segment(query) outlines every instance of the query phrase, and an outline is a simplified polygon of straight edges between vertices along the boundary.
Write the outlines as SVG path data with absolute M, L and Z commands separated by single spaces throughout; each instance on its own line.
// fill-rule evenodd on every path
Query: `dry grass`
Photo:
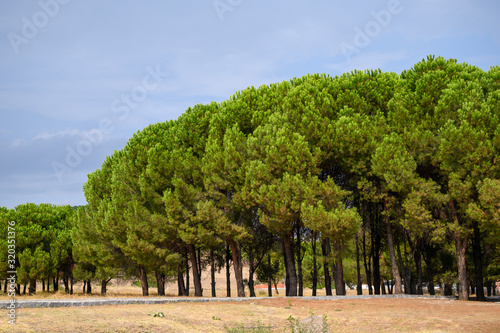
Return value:
M 241 302 L 183 303 L 152 305 L 115 305 L 88 307 L 16 309 L 17 321 L 15 328 L 7 323 L 7 316 L 1 315 L 0 332 L 181 332 L 225 332 L 232 328 L 254 328 L 258 326 L 271 327 L 273 332 L 291 332 L 290 321 L 306 318 L 313 314 L 325 316 L 332 332 L 473 332 L 500 332 L 500 304 L 490 303 L 416 299 L 379 299 L 333 300 L 323 301 L 294 298 L 284 298 L 284 290 L 280 290 L 279 297 Z M 106 296 L 99 296 L 100 286 L 93 286 L 94 295 L 82 295 L 82 284 L 74 285 L 75 295 L 67 295 L 63 292 L 53 293 L 43 293 L 40 289 L 35 296 L 18 296 L 17 299 L 110 297 L 141 297 L 141 288 L 132 286 L 130 281 L 112 282 Z M 226 297 L 225 278 L 221 273 L 217 281 L 217 296 Z M 209 277 L 203 277 L 204 296 L 211 296 Z M 175 296 L 177 292 L 176 283 L 167 284 L 167 296 Z M 256 290 L 257 296 L 267 296 L 267 290 Z M 162 312 L 166 317 L 153 317 L 148 314 Z M 156 289 L 150 288 L 150 296 L 156 296 Z M 312 291 L 306 288 L 305 295 L 310 296 Z M 325 291 L 320 289 L 318 296 L 324 295 Z M 356 291 L 348 291 L 348 295 L 355 295 Z M 236 297 L 236 290 L 234 286 L 232 295 Z M 0 296 L 0 299 L 8 299 L 8 296 Z M 6 309 L 0 310 L 8 314 Z
M 325 316 L 332 332 L 376 332 L 498 332 L 500 327 L 500 304 L 490 303 L 416 299 L 379 299 L 335 300 L 321 301 L 279 297 L 245 302 L 185 303 L 154 305 L 121 305 L 86 307 L 17 309 L 17 325 L 13 328 L 7 323 L 6 316 L 0 324 L 0 332 L 225 332 L 232 327 L 256 327 L 259 322 L 264 326 L 271 326 L 274 332 L 290 332 L 290 318 L 301 319 L 313 314 Z M 154 312 L 163 312 L 165 317 L 153 317 L 148 314 Z

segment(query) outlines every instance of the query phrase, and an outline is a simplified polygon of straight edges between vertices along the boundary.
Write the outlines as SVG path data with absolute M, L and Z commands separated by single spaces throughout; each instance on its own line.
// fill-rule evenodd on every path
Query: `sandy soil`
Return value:
M 278 297 L 241 302 L 185 303 L 154 305 L 116 305 L 89 307 L 16 309 L 17 318 L 15 327 L 8 324 L 7 311 L 0 317 L 0 332 L 175 332 L 225 332 L 236 327 L 251 331 L 257 327 L 269 327 L 272 332 L 291 332 L 291 322 L 314 315 L 325 316 L 332 332 L 500 332 L 500 302 L 464 302 L 444 300 L 418 299 L 377 299 L 311 300 L 284 297 L 284 290 L 279 290 L 280 295 L 273 294 Z M 132 286 L 130 281 L 113 281 L 105 297 L 129 296 L 136 297 L 141 296 L 141 288 Z M 44 293 L 39 290 L 35 296 L 20 296 L 16 299 L 99 297 L 100 286 L 93 285 L 95 295 L 81 295 L 82 285 L 78 283 L 75 287 L 75 295 Z M 221 272 L 217 277 L 217 296 L 226 297 L 225 272 Z M 209 274 L 203 274 L 204 297 L 211 295 Z M 177 283 L 169 283 L 167 287 L 167 296 L 177 296 Z M 267 289 L 256 290 L 257 296 L 267 296 Z M 232 276 L 232 295 L 236 296 L 235 282 Z M 154 317 L 149 314 L 163 312 L 165 317 Z M 156 295 L 156 289 L 150 288 L 151 297 Z M 305 289 L 305 296 L 311 295 L 311 289 Z M 318 290 L 318 296 L 326 295 L 324 290 Z M 348 295 L 355 295 L 356 291 L 348 291 Z M 8 299 L 7 295 L 0 299 Z
M 126 305 L 60 308 L 17 309 L 17 324 L 13 327 L 8 324 L 6 316 L 0 323 L 0 332 L 226 332 L 229 328 L 244 327 L 249 330 L 258 326 L 270 327 L 273 332 L 291 332 L 290 321 L 306 318 L 312 315 L 325 316 L 331 332 L 500 332 L 500 304 L 494 303 L 415 299 L 386 299 L 330 300 L 324 301 L 277 297 L 273 298 L 231 303 L 226 302 L 204 303 L 185 303 L 154 305 Z M 166 317 L 154 317 L 148 314 L 162 312 Z

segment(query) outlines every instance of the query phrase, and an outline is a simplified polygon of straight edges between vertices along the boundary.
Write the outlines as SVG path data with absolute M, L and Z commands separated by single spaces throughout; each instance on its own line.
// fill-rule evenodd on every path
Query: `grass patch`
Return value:
M 300 319 L 291 316 L 287 319 L 291 332 L 296 333 L 302 333 L 317 332 L 318 329 L 321 329 L 321 332 L 330 332 L 330 330 L 327 322 L 327 318 L 326 314 L 321 317 L 314 315 L 301 321 Z M 318 324 L 317 318 L 321 318 L 321 322 Z M 315 324 L 312 322 L 316 320 Z M 311 308 L 309 312 L 311 313 Z
M 161 312 L 152 312 L 148 314 L 153 317 L 158 317 L 162 318 L 165 317 L 164 313 L 160 311 Z
M 351 300 L 303 300 L 299 298 L 292 299 L 293 305 L 290 309 L 284 309 L 288 304 L 287 298 L 282 297 L 238 302 L 215 302 L 152 304 L 139 304 L 57 308 L 24 308 L 18 309 L 15 328 L 5 320 L 0 321 L 0 332 L 18 333 L 31 332 L 53 332 L 64 333 L 85 332 L 104 333 L 117 332 L 138 333 L 151 332 L 200 333 L 223 332 L 291 332 L 291 320 L 295 323 L 306 324 L 308 317 L 313 317 L 320 328 L 324 317 L 332 333 L 396 331 L 429 332 L 455 331 L 472 332 L 497 332 L 500 325 L 500 305 L 492 302 L 463 302 L 443 300 L 391 298 L 383 299 L 365 299 L 355 302 Z M 153 317 L 147 314 L 163 312 L 165 317 Z M 222 319 L 217 321 L 213 316 Z M 354 302 L 356 306 L 348 306 Z
M 270 325 L 265 325 L 259 321 L 256 323 L 251 324 L 251 326 L 245 326 L 244 324 L 240 324 L 234 327 L 227 327 L 225 328 L 226 332 L 233 333 L 253 332 L 256 333 L 272 333 L 272 326 Z

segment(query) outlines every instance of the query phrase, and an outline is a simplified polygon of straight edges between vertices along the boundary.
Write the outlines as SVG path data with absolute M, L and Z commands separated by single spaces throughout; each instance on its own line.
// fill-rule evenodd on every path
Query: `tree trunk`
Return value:
M 373 278 L 374 290 L 376 295 L 380 295 L 380 258 L 381 238 L 379 232 L 376 227 L 374 223 L 372 231 L 372 247 L 371 252 L 373 259 Z
M 371 275 L 371 256 L 367 256 L 366 249 L 365 234 L 363 231 L 363 260 L 367 282 L 368 287 L 369 295 L 372 295 L 373 293 Z
M 285 275 L 285 296 L 287 296 L 289 295 L 290 285 L 290 277 L 288 271 L 288 262 L 286 259 L 286 254 L 284 250 L 283 253 L 284 257 Z M 283 247 L 284 249 L 284 246 Z
M 328 265 L 328 257 L 330 253 L 330 248 L 329 239 L 327 238 L 322 240 L 322 246 L 323 263 L 324 273 L 325 285 L 326 295 L 328 296 L 332 296 L 332 292 L 331 279 L 329 270 Z
M 298 280 L 299 287 L 298 292 L 298 296 L 303 296 L 303 279 L 302 264 L 301 245 L 301 228 L 299 224 L 297 227 L 297 243 L 296 247 L 297 251 L 297 260 Z
M 27 294 L 26 293 L 27 284 L 24 284 L 23 291 L 23 295 Z
M 47 292 L 50 292 L 50 276 L 47 280 Z
M 361 276 L 360 261 L 359 244 L 359 240 L 357 234 L 355 239 L 356 249 L 356 262 L 357 282 L 357 295 L 362 295 L 362 283 Z
M 242 269 L 241 256 L 241 249 L 240 244 L 234 241 L 235 240 L 230 240 L 229 242 L 231 247 L 232 257 L 235 276 L 237 288 L 238 297 L 245 297 Z
M 230 246 L 231 245 L 227 244 L 226 249 L 226 283 L 227 297 L 231 297 L 231 290 L 230 271 Z
M 433 276 L 429 268 L 426 269 L 428 269 L 427 274 L 427 279 L 428 289 L 429 295 L 435 295 L 435 288 L 433 278 Z
M 101 295 L 105 295 L 107 291 L 107 283 L 108 281 L 104 279 L 101 282 Z
M 53 278 L 53 288 L 56 293 L 58 291 L 59 283 L 59 272 L 57 271 L 55 276 Z
M 286 267 L 289 279 L 289 291 L 287 296 L 297 296 L 297 279 L 296 270 L 291 238 L 288 236 L 283 237 L 283 242 L 285 255 L 285 259 L 287 263 Z
M 335 287 L 336 295 L 339 296 L 344 296 L 346 295 L 345 284 L 343 277 L 343 270 L 341 250 L 340 243 L 338 242 L 334 242 L 335 254 L 335 262 L 332 266 L 332 270 L 335 283 Z
M 190 290 L 190 277 L 189 256 L 188 252 L 186 249 L 185 257 L 186 275 L 186 283 L 185 292 L 185 296 L 189 296 Z
M 417 289 L 416 291 L 418 295 L 423 295 L 422 270 L 421 257 L 421 253 L 419 248 L 417 248 L 415 254 L 415 261 L 417 273 L 417 278 L 416 285 Z
M 481 235 L 479 227 L 476 221 L 474 225 L 473 248 L 474 265 L 475 281 L 477 291 L 476 292 L 476 301 L 485 301 L 483 278 L 482 252 L 481 245 Z
M 69 294 L 68 293 L 70 292 L 69 287 L 69 278 L 67 276 L 63 276 L 63 281 L 65 288 L 65 293 Z
M 268 284 L 268 297 L 272 297 L 272 282 L 271 265 L 271 255 L 269 250 L 268 255 L 268 270 L 267 274 Z
M 452 296 L 453 292 L 452 291 L 452 284 L 446 283 L 444 285 L 444 296 Z
M 200 284 L 201 286 L 201 282 L 202 266 L 202 259 L 201 248 L 197 248 L 197 257 L 196 255 L 198 267 L 198 272 Z M 201 287 L 202 295 L 203 293 L 203 287 Z
M 427 279 L 428 291 L 430 295 L 435 295 L 435 291 L 434 280 L 433 281 L 434 276 L 432 268 L 432 258 L 433 254 L 432 247 L 428 245 L 423 253 L 423 257 L 426 264 Z
M 155 272 L 157 284 L 157 288 L 158 296 L 165 296 L 165 274 L 160 272 Z
M 394 291 L 395 294 L 403 294 L 402 287 L 402 281 L 401 277 L 397 263 L 395 254 L 393 236 L 390 220 L 387 201 L 385 202 L 386 216 L 385 218 L 386 220 L 387 236 L 388 242 L 387 244 L 390 256 L 391 266 L 392 275 L 395 282 Z
M 487 291 L 487 295 L 488 297 L 492 295 L 491 290 L 492 282 L 491 280 L 487 280 L 485 284 L 486 286 Z
M 42 290 L 44 293 L 46 288 L 45 287 L 45 281 L 42 277 Z
M 255 263 L 254 252 L 253 250 L 250 250 L 248 254 L 249 256 L 249 273 L 248 284 L 250 295 L 250 297 L 256 297 L 255 291 L 254 288 L 254 283 L 253 278 L 255 269 L 254 268 Z
M 466 264 L 466 253 L 468 241 L 468 233 L 461 234 L 461 226 L 455 206 L 454 200 L 450 201 L 450 206 L 453 222 L 458 230 L 455 231 L 455 244 L 457 261 L 458 273 L 459 286 L 458 291 L 458 300 L 468 300 L 468 292 Z
M 143 297 L 144 296 L 148 296 L 149 294 L 149 287 L 147 278 L 147 274 L 145 268 L 141 265 L 139 265 L 138 268 L 138 273 L 141 284 Z
M 29 289 L 28 292 L 30 296 L 34 293 L 36 292 L 36 281 L 37 283 L 36 279 L 30 279 Z
M 71 276 L 70 281 L 70 295 L 73 295 L 74 279 L 73 276 Z
M 198 270 L 198 262 L 197 258 L 196 249 L 194 245 L 189 245 L 190 256 L 191 264 L 193 272 L 193 281 L 195 289 L 195 296 L 200 297 L 202 296 L 202 288 L 201 284 L 200 273 Z
M 183 274 L 184 274 L 183 268 L 184 262 L 181 262 L 178 267 L 178 276 L 177 280 L 178 286 L 178 296 L 187 296 L 185 287 Z
M 384 279 L 381 279 L 381 291 L 382 295 L 386 295 L 385 283 Z
M 215 261 L 214 252 L 213 248 L 211 248 L 210 252 L 210 256 L 211 274 L 211 291 L 212 297 L 216 297 L 216 290 L 215 271 Z
M 466 253 L 468 240 L 468 236 L 463 236 L 455 235 L 455 244 L 457 260 L 458 274 L 459 285 L 458 292 L 458 300 L 468 300 L 469 293 L 468 286 L 466 266 Z
M 335 289 L 337 297 L 338 296 L 345 296 L 346 292 L 345 283 L 343 279 L 343 270 L 342 261 L 339 257 L 339 259 L 337 259 L 333 267 L 332 268 L 335 284 Z
M 406 245 L 406 241 L 404 237 L 403 238 L 404 252 L 405 255 L 404 262 L 401 254 L 401 250 L 399 246 L 397 246 L 397 250 L 398 256 L 402 269 L 402 273 L 404 277 L 404 293 L 407 294 L 411 294 L 411 282 L 412 278 L 411 273 L 411 268 L 410 263 L 407 257 Z
M 313 257 L 313 263 L 312 282 L 312 296 L 316 296 L 317 294 L 317 282 L 318 272 L 317 268 L 316 247 L 317 243 L 316 238 L 317 237 L 316 233 L 313 233 L 312 247 Z

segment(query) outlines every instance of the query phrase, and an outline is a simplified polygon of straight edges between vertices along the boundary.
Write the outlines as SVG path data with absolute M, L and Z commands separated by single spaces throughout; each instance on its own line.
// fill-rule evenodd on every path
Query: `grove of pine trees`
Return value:
M 210 269 L 211 273 L 224 268 L 228 276 L 234 274 L 238 296 L 245 296 L 245 287 L 255 297 L 253 282 L 257 278 L 264 283 L 276 283 L 282 270 L 288 296 L 301 296 L 304 288 L 325 288 L 327 294 L 346 295 L 346 284 L 361 292 L 361 284 L 368 284 L 370 293 L 401 293 L 422 294 L 425 286 L 432 296 L 438 283 L 447 295 L 457 283 L 459 300 L 467 300 L 472 287 L 478 300 L 484 300 L 484 287 L 490 292 L 492 281 L 500 277 L 500 66 L 493 67 L 488 71 L 451 59 L 430 56 L 399 75 L 377 71 L 357 71 L 337 77 L 316 74 L 237 92 L 227 101 L 193 106 L 176 120 L 153 124 L 135 134 L 123 149 L 108 157 L 99 169 L 89 175 L 83 189 L 88 205 L 75 211 L 67 207 L 28 204 L 0 211 L 2 234 L 6 232 L 6 220 L 16 220 L 18 227 L 18 272 L 21 284 L 28 284 L 30 293 L 39 281 L 55 284 L 62 277 L 67 291 L 74 279 L 88 282 L 99 281 L 105 294 L 108 281 L 119 274 L 137 277 L 146 296 L 153 276 L 160 295 L 165 295 L 166 280 L 177 280 L 180 295 L 188 295 L 191 282 L 196 296 L 202 296 L 201 272 Z M 7 237 L 0 239 L 0 266 L 6 266 Z M 243 276 L 243 269 L 248 269 L 248 282 Z

